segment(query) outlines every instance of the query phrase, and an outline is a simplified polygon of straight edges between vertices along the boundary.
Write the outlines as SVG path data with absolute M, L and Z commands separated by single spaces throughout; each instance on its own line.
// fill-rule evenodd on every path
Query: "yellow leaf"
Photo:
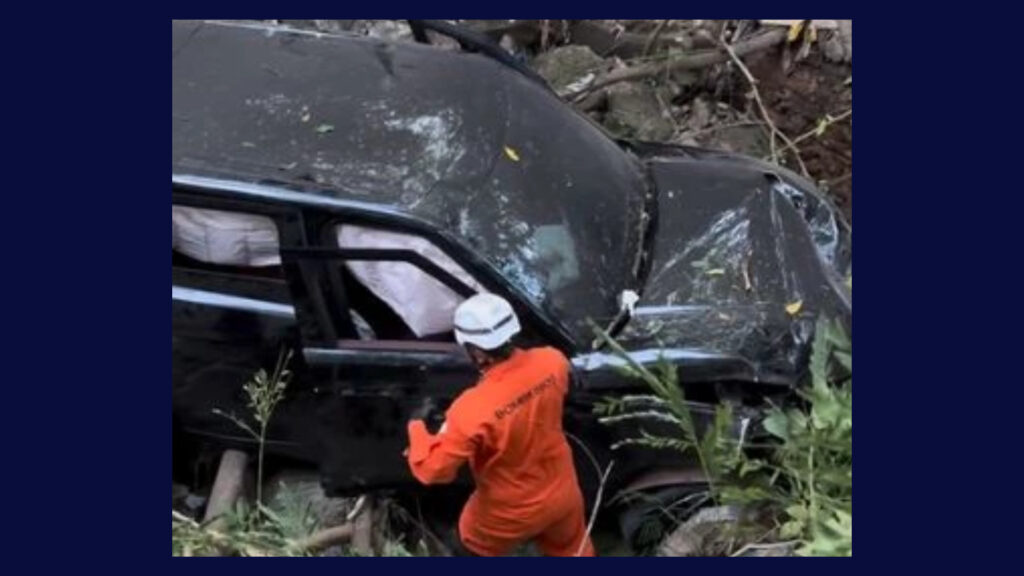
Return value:
M 721 268 L 714 268 L 716 269 L 711 269 L 706 272 L 707 275 L 716 276 L 725 274 L 725 270 Z
M 786 305 L 785 309 L 787 313 L 791 315 L 795 315 L 801 311 L 802 305 L 802 300 L 797 301 Z
M 509 146 L 505 146 L 504 151 L 505 155 L 511 160 L 515 162 L 519 162 L 520 158 L 516 150 Z
M 796 40 L 800 35 L 803 29 L 805 24 L 805 20 L 801 20 L 794 23 L 790 26 L 787 37 L 787 42 L 792 42 Z
M 830 123 L 830 117 L 820 119 L 815 131 L 815 136 L 820 137 L 824 134 Z

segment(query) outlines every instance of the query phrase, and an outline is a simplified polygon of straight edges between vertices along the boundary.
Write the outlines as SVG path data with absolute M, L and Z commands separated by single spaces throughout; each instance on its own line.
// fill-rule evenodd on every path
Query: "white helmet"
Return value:
M 471 344 L 484 350 L 494 350 L 506 343 L 521 330 L 520 323 L 511 305 L 504 299 L 494 294 L 482 293 L 469 298 L 459 305 L 454 314 L 454 329 L 456 341 L 461 345 Z

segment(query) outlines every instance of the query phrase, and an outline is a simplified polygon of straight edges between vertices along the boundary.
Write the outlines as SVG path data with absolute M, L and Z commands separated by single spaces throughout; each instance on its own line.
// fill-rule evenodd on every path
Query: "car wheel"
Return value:
M 702 508 L 711 504 L 706 485 L 700 484 L 688 484 L 655 488 L 637 492 L 623 497 L 618 518 L 621 536 L 626 544 L 637 554 L 651 554 L 665 536 L 677 526 Z

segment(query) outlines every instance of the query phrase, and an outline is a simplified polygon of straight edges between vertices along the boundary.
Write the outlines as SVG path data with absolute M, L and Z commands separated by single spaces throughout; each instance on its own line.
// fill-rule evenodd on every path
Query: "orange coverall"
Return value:
M 422 420 L 410 420 L 408 461 L 413 475 L 424 484 L 448 483 L 454 480 L 461 465 L 468 460 L 477 488 L 464 506 L 459 522 L 459 533 L 465 547 L 481 556 L 501 556 L 527 540 L 534 540 L 543 554 L 550 556 L 575 556 L 585 539 L 581 556 L 595 556 L 593 546 L 586 534 L 584 507 L 570 448 L 562 429 L 563 400 L 568 390 L 569 362 L 557 349 L 545 347 L 526 350 L 516 349 L 508 359 L 487 369 L 476 386 L 463 392 L 447 410 L 445 423 L 437 435 L 430 434 Z

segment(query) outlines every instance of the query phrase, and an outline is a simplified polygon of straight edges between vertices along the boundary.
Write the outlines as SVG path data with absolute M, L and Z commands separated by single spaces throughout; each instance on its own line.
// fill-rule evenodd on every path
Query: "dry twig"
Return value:
M 582 553 L 585 547 L 586 543 L 589 539 L 602 501 L 603 491 L 611 471 L 615 462 L 613 459 L 606 468 L 604 472 L 601 476 L 601 479 L 595 499 L 595 501 L 584 537 L 581 541 L 575 556 L 579 557 Z
M 649 54 L 661 33 L 670 21 L 666 19 L 659 22 L 645 43 L 642 54 L 645 55 Z
M 722 47 L 741 71 L 751 87 L 753 96 L 762 116 L 770 130 L 771 161 L 778 164 L 778 153 L 775 140 L 776 136 L 787 144 L 787 149 L 791 147 L 804 176 L 810 177 L 806 167 L 798 151 L 793 143 L 773 122 L 764 104 L 757 86 L 757 81 L 743 62 L 732 46 L 724 42 L 719 42 Z
M 793 139 L 791 143 L 783 147 L 779 152 L 781 153 L 797 145 L 801 142 L 815 135 L 834 124 L 838 123 L 848 117 L 852 114 L 852 109 L 847 109 L 846 111 L 834 117 L 830 115 L 823 121 L 823 125 L 819 125 Z

